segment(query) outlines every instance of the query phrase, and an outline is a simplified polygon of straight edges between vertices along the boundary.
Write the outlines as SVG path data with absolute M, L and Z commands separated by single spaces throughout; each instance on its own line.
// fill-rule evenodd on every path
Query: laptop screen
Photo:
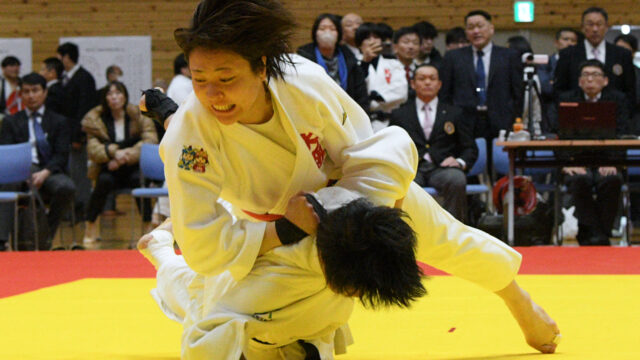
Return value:
M 616 139 L 616 114 L 617 104 L 614 102 L 601 101 L 603 102 L 560 102 L 558 108 L 558 135 L 560 139 Z

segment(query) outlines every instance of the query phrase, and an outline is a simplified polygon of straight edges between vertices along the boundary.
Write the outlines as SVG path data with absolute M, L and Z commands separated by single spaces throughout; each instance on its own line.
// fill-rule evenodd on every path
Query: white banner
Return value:
M 140 91 L 152 87 L 151 36 L 115 36 L 113 37 L 66 37 L 60 38 L 60 44 L 67 42 L 75 43 L 79 48 L 79 63 L 94 76 L 98 90 L 106 85 L 106 69 L 112 65 L 118 65 L 123 71 L 123 75 L 120 80 L 125 84 L 129 92 L 129 102 L 138 103 Z
M 21 64 L 20 71 L 20 75 L 26 75 L 32 71 L 32 38 L 0 38 L 0 61 L 8 56 L 14 56 L 20 60 Z

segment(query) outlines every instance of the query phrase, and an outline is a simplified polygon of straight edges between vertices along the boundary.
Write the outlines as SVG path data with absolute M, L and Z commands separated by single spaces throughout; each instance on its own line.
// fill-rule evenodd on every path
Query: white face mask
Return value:
M 316 39 L 317 41 L 320 46 L 325 47 L 334 47 L 337 42 L 337 35 L 335 32 L 331 31 L 323 31 L 318 33 L 317 32 Z

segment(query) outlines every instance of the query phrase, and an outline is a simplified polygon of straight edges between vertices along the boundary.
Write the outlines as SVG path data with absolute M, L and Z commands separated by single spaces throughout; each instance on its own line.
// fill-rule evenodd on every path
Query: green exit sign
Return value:
M 515 22 L 534 22 L 534 5 L 533 1 L 516 1 L 514 4 L 514 18 Z

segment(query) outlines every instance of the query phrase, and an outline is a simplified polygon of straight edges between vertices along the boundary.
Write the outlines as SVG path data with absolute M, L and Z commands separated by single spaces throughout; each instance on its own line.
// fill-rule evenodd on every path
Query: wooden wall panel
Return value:
M 153 78 L 171 79 L 172 73 L 172 60 L 180 50 L 173 40 L 172 33 L 175 28 L 186 25 L 198 1 L 194 0 L 0 0 L 0 37 L 31 37 L 33 41 L 33 51 L 34 69 L 38 69 L 43 58 L 54 55 L 59 36 L 72 36 L 152 35 L 153 57 Z M 339 13 L 356 12 L 362 15 L 366 21 L 386 22 L 395 28 L 412 24 L 421 20 L 429 20 L 439 29 L 443 30 L 462 25 L 464 16 L 468 11 L 481 7 L 491 13 L 497 30 L 517 31 L 526 29 L 539 30 L 566 26 L 579 27 L 581 11 L 595 3 L 590 0 L 536 0 L 536 21 L 531 24 L 514 24 L 512 17 L 513 0 L 486 0 L 482 1 L 452 0 L 282 0 L 295 15 L 299 26 L 293 40 L 294 48 L 309 41 L 311 24 L 317 15 L 323 12 Z M 640 24 L 640 0 L 617 0 L 599 4 L 609 11 L 611 24 Z

